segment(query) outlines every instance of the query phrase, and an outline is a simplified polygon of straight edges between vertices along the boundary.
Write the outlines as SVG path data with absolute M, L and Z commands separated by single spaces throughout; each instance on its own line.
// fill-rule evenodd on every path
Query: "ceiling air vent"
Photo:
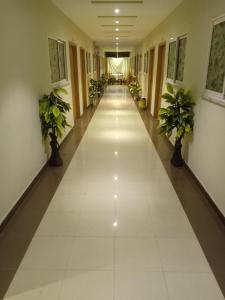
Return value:
M 145 2 L 143 1 L 135 1 L 129 0 L 131 1 L 127 0 L 128 1 L 124 0 L 119 1 L 121 0 L 119 0 L 115 1 L 117 0 L 112 1 L 114 0 L 110 1 L 110 0 L 109 1 L 105 0 L 94 0 L 90 2 L 93 4 L 142 4 Z
M 121 18 L 137 18 L 137 16 L 115 16 L 111 15 L 113 16 L 98 16 L 98 18 L 118 18 L 116 19 Z

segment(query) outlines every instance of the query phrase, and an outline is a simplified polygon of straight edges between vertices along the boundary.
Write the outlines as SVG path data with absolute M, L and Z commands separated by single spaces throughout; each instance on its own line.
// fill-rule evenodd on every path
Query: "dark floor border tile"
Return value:
M 99 104 L 99 103 L 95 106 L 89 106 L 79 120 L 77 120 L 75 126 L 70 131 L 60 147 L 60 151 L 63 161 L 63 166 L 56 168 L 50 167 L 47 162 L 11 211 L 0 227 L 0 299 L 3 299 L 24 256 L 35 233 L 53 197 L 57 188 L 61 181 L 76 151 Z
M 207 259 L 221 289 L 225 297 L 225 218 L 219 210 L 212 199 L 188 166 L 186 164 L 181 168 L 176 168 L 169 163 L 173 153 L 173 146 L 165 136 L 159 135 L 158 128 L 158 120 L 152 117 L 149 110 L 140 110 L 136 101 L 136 105 L 141 117 L 158 154 L 183 207 Z

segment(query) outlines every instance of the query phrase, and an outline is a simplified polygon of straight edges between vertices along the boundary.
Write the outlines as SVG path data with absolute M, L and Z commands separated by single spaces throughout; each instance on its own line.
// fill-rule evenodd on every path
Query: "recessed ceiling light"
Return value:
M 114 11 L 117 15 L 120 11 L 120 9 L 115 9 Z
M 116 40 L 119 40 L 119 37 L 116 37 Z
M 114 196 L 115 199 L 119 197 L 118 196 L 116 193 Z
M 115 176 L 114 179 L 116 182 L 118 180 L 118 176 Z
M 118 32 L 119 30 L 119 28 L 117 28 L 114 30 Z
M 115 23 L 118 24 L 120 23 L 119 20 L 116 20 Z

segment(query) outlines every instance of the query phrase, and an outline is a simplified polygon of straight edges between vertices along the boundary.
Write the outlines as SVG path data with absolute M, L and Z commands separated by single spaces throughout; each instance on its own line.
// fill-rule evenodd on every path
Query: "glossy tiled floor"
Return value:
M 139 114 L 129 96 L 126 87 L 113 86 L 109 87 L 95 114 L 83 139 L 35 235 L 8 291 L 5 299 L 24 300 L 40 299 L 45 300 L 192 300 L 220 300 L 224 299 L 175 192 L 150 139 Z

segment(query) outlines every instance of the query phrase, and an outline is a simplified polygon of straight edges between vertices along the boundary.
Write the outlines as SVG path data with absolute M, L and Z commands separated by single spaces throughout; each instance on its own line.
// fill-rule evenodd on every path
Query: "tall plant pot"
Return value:
M 179 140 L 176 140 L 173 156 L 171 160 L 172 165 L 176 167 L 182 167 L 184 163 L 181 152 L 182 146 L 182 144 L 181 139 L 177 139 Z
M 50 133 L 51 141 L 50 140 L 51 152 L 51 156 L 49 160 L 49 165 L 51 166 L 58 167 L 63 165 L 63 162 L 61 157 L 60 156 L 59 149 L 59 145 L 57 139 L 57 137 L 54 132 L 52 133 Z

